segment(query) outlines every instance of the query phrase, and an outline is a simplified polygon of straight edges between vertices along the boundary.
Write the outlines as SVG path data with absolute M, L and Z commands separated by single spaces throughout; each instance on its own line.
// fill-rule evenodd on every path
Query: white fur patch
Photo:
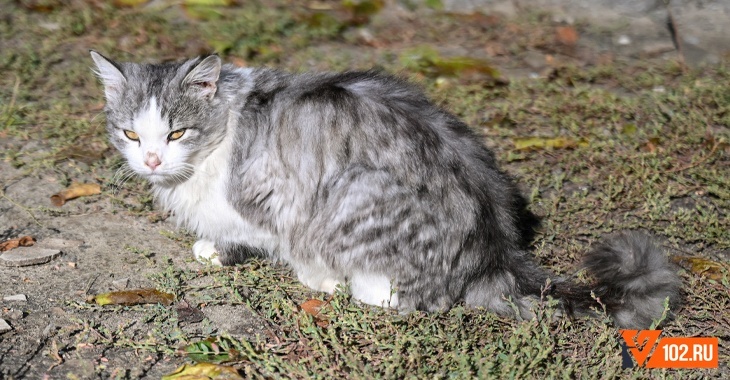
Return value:
M 398 300 L 397 293 L 393 292 L 392 283 L 391 279 L 384 275 L 364 272 L 356 272 L 350 277 L 352 297 L 364 303 L 376 306 L 385 307 L 397 308 L 398 304 Z
M 152 97 L 147 106 L 136 115 L 131 124 L 132 130 L 140 137 L 138 142 L 127 139 L 122 129 L 118 131 L 122 140 L 129 140 L 122 152 L 133 170 L 145 177 L 153 183 L 164 180 L 167 176 L 171 176 L 180 172 L 189 153 L 178 143 L 189 136 L 184 135 L 180 140 L 168 141 L 167 137 L 170 132 L 168 119 L 164 118 L 158 105 L 156 97 Z M 156 157 L 160 164 L 152 168 L 144 163 L 150 157 Z
M 154 186 L 153 190 L 157 198 L 164 208 L 173 212 L 178 223 L 195 232 L 200 239 L 211 241 L 243 244 L 254 247 L 261 248 L 273 253 L 281 250 L 281 245 L 278 237 L 265 230 L 246 221 L 227 200 L 226 191 L 229 176 L 228 163 L 231 153 L 233 139 L 229 136 L 223 139 L 220 145 L 201 162 L 196 165 L 194 174 L 186 181 L 173 187 Z
M 104 89 L 107 100 L 115 100 L 120 94 L 120 90 L 126 84 L 126 79 L 116 66 L 96 52 L 92 51 L 91 55 L 96 64 L 97 68 L 95 71 L 96 75 L 100 78 L 104 85 Z
M 217 249 L 212 241 L 204 240 L 199 240 L 193 245 L 192 249 L 195 257 L 197 261 L 204 264 L 208 263 L 217 266 L 223 266 L 219 259 Z
M 301 282 L 306 286 L 312 289 L 333 294 L 337 286 L 344 282 L 339 279 L 337 275 L 327 268 L 326 266 L 319 263 L 292 263 L 293 266 L 299 280 Z

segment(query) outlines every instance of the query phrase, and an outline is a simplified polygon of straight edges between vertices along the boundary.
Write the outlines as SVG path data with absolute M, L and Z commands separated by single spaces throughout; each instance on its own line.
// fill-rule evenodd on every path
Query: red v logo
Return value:
M 662 330 L 621 330 L 621 335 L 625 342 L 629 350 L 636 361 L 638 366 L 643 366 L 652 350 L 658 340 Z

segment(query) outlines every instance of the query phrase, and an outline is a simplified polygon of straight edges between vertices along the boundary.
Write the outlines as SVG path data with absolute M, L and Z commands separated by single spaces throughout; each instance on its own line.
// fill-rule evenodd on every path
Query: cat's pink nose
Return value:
M 151 170 L 155 170 L 161 163 L 161 161 L 158 155 L 157 154 L 148 152 L 146 156 L 145 163 L 145 165 L 149 167 Z

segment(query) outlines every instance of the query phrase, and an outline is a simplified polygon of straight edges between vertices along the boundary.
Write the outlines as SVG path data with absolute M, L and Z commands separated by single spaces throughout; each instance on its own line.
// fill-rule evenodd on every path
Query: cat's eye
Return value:
M 126 137 L 133 141 L 139 141 L 139 136 L 136 132 L 129 130 L 124 130 L 124 133 Z
M 185 129 L 182 129 L 171 132 L 168 136 L 168 141 L 172 141 L 180 139 L 184 134 L 185 133 Z

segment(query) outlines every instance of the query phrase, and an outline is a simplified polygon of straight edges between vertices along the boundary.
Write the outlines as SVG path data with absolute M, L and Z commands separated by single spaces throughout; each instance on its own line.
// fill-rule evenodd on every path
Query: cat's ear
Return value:
M 203 98 L 209 100 L 213 98 L 217 90 L 217 82 L 219 78 L 222 64 L 219 55 L 211 55 L 201 61 L 191 69 L 183 80 L 182 85 L 191 87 Z
M 92 50 L 91 49 L 90 54 L 96 65 L 95 73 L 101 80 L 104 86 L 106 99 L 108 101 L 119 96 L 123 87 L 126 83 L 126 79 L 124 75 L 117 64 L 98 53 Z

